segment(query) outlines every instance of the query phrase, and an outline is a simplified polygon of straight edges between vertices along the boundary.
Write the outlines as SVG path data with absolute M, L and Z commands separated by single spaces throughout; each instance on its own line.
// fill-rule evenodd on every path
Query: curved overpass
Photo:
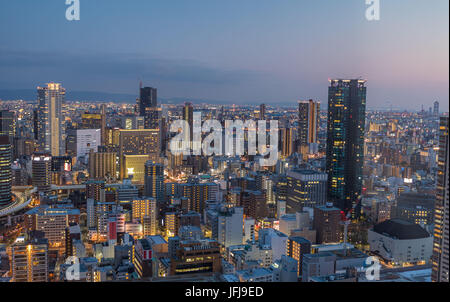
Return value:
M 31 201 L 31 199 L 30 195 L 36 192 L 38 188 L 34 187 L 24 187 L 20 189 L 26 189 L 23 191 L 15 193 L 16 196 L 16 200 L 11 204 L 4 208 L 0 209 L 0 217 L 6 216 L 16 212 L 23 209 L 29 205 Z
M 16 212 L 23 209 L 29 205 L 31 201 L 31 194 L 37 192 L 37 187 L 27 186 L 13 186 L 13 191 L 16 196 L 16 200 L 11 204 L 6 207 L 0 209 L 0 217 L 6 216 Z M 65 185 L 55 185 L 51 184 L 51 190 L 79 190 L 87 188 L 85 184 Z M 116 187 L 121 185 L 121 183 L 115 183 L 111 184 L 106 184 L 105 187 Z

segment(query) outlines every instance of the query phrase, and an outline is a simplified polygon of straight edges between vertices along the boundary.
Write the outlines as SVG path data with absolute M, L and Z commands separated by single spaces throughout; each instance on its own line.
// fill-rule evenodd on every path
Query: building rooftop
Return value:
M 339 211 L 341 210 L 333 206 L 325 205 L 322 205 L 314 207 L 322 211 Z
M 240 282 L 239 278 L 236 275 L 232 274 L 224 274 L 220 277 L 226 282 Z
M 393 220 L 388 220 L 374 226 L 373 231 L 377 233 L 389 236 L 389 237 L 401 240 L 416 239 L 426 238 L 430 237 L 430 234 L 418 224 L 414 224 L 409 222 L 398 219 L 391 219 Z
M 300 244 L 310 244 L 312 243 L 308 240 L 302 237 L 298 236 L 293 236 L 295 237 L 289 237 L 289 240 L 296 242 Z

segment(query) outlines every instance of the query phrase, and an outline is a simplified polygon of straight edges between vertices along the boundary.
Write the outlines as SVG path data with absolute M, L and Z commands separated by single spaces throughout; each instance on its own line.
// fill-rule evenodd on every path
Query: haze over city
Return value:
M 430 283 L 430 291 L 410 285 L 402 294 L 416 288 L 428 294 L 440 287 L 449 290 L 449 93 L 448 0 L 414 0 L 224 0 L 121 0 L 16 0 L 0 4 L 0 292 L 19 293 L 15 287 L 30 282 L 46 283 L 44 298 L 50 295 L 52 284 L 75 287 L 84 282 L 107 282 L 115 288 L 97 291 L 101 295 L 123 292 L 153 298 L 156 293 L 169 298 L 191 297 L 218 300 L 262 297 L 275 301 L 288 296 L 303 297 L 309 287 L 313 296 L 333 302 L 343 298 L 388 295 L 378 284 L 395 282 L 395 292 L 399 283 Z M 336 283 L 340 286 L 323 290 L 309 283 Z M 68 291 L 92 298 L 83 290 Z M 364 294 L 354 295 L 358 287 Z

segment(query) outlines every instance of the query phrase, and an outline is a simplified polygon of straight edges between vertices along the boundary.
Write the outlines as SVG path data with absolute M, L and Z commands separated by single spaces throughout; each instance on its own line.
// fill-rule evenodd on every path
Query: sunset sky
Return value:
M 61 82 L 67 90 L 137 94 L 139 79 L 147 86 L 157 87 L 159 96 L 164 97 L 198 98 L 227 101 L 231 103 L 294 103 L 300 99 L 316 98 L 326 104 L 328 78 L 367 78 L 367 102 L 369 108 L 393 107 L 418 110 L 423 103 L 427 110 L 434 100 L 439 100 L 442 110 L 448 111 L 449 85 L 449 25 L 449 0 L 381 0 L 381 20 L 368 22 L 365 18 L 365 0 L 220 0 L 81 0 L 81 20 L 68 22 L 65 18 L 65 0 L 16 0 L 0 2 L 0 89 L 33 89 L 38 85 L 51 81 Z

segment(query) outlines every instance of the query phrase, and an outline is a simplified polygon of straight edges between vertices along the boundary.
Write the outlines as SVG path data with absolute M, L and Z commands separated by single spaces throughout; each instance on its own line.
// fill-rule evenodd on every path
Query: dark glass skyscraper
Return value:
M 0 110 L 0 135 L 5 135 L 9 136 L 10 141 L 12 142 L 12 138 L 14 137 L 15 133 L 15 125 L 16 127 L 15 121 L 14 112 L 5 110 Z
M 432 263 L 432 281 L 437 282 L 449 282 L 449 117 L 440 117 L 440 130 L 439 147 L 438 162 L 436 202 L 434 220 L 435 227 L 434 230 L 434 239 Z
M 159 203 L 163 202 L 164 198 L 164 165 L 150 161 L 147 161 L 145 165 L 145 196 L 155 198 Z
M 0 208 L 7 205 L 11 202 L 11 189 L 12 181 L 11 160 L 11 156 L 12 154 L 11 149 L 11 145 L 9 140 L 9 136 L 3 134 L 0 138 Z
M 183 109 L 183 120 L 187 121 L 189 125 L 190 129 L 189 136 L 190 134 L 189 141 L 191 141 L 193 140 L 193 117 L 194 109 L 192 103 L 188 102 L 185 102 Z M 191 145 L 192 147 L 192 142 Z
M 320 102 L 312 100 L 306 101 L 299 101 L 298 106 L 299 104 L 298 111 L 299 115 L 298 124 L 298 144 L 301 146 L 308 146 L 312 144 L 316 144 L 318 141 L 318 135 L 320 119 Z
M 144 129 L 161 129 L 161 121 L 162 115 L 161 108 L 158 107 L 157 100 L 157 89 L 150 87 L 140 87 L 139 110 L 139 115 L 144 117 Z
M 145 116 L 146 108 L 153 108 L 157 107 L 157 90 L 156 88 L 148 87 L 142 87 L 144 88 L 140 88 L 139 109 L 139 115 L 141 116 Z
M 336 206 L 342 210 L 347 211 L 351 209 L 358 199 L 361 193 L 362 185 L 362 175 L 364 148 L 364 136 L 366 101 L 366 93 L 365 80 L 352 79 L 354 80 L 332 79 L 330 83 L 328 94 L 327 148 L 326 167 L 328 175 L 328 201 L 333 202 Z M 353 215 L 357 217 L 360 212 L 360 204 L 355 210 Z
M 260 107 L 260 112 L 259 119 L 261 120 L 265 120 L 266 114 L 266 106 L 265 104 L 261 104 Z

